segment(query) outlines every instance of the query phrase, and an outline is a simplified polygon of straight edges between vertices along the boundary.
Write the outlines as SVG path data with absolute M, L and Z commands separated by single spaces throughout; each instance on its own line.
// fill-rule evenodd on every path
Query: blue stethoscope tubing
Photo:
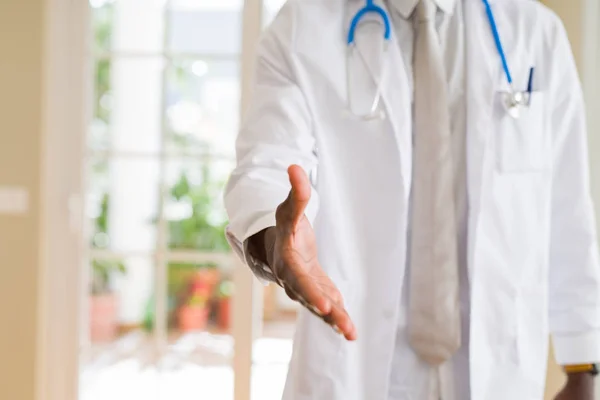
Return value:
M 383 54 L 387 52 L 391 38 L 392 25 L 388 13 L 381 7 L 375 4 L 373 0 L 366 0 L 366 4 L 356 13 L 352 20 L 348 31 L 347 44 L 349 51 L 346 61 L 346 67 L 348 71 L 347 76 L 347 81 L 348 99 L 347 110 L 350 115 L 366 120 L 385 119 L 385 113 L 380 109 L 379 105 L 382 93 L 384 82 L 384 77 L 386 70 L 386 65 L 385 60 L 382 60 L 380 75 L 379 80 L 374 80 L 377 86 L 377 90 L 369 112 L 365 114 L 359 114 L 354 111 L 351 99 L 350 89 L 351 85 L 350 72 L 350 62 L 356 43 L 356 32 L 362 19 L 368 14 L 376 14 L 383 20 L 384 34 L 384 39 Z M 363 57 L 363 62 L 366 62 Z
M 374 0 L 366 0 L 366 5 L 359 10 L 354 17 L 351 22 L 350 27 L 348 32 L 347 45 L 351 46 L 355 44 L 355 35 L 359 25 L 363 17 L 370 13 L 374 13 L 379 15 L 382 18 L 385 30 L 384 35 L 384 39 L 388 42 L 391 38 L 391 24 L 388 13 L 381 7 L 373 3 Z
M 488 0 L 482 0 L 484 4 L 489 22 L 492 32 L 499 56 L 500 56 L 505 75 L 509 85 L 511 88 L 513 82 L 511 73 L 508 64 L 507 60 L 500 37 L 494 15 Z
M 381 7 L 375 4 L 374 5 L 374 0 L 366 0 L 366 4 L 356 14 L 352 20 L 349 28 L 347 40 L 347 45 L 351 46 L 355 45 L 356 32 L 361 21 L 367 14 L 372 13 L 377 14 L 382 18 L 384 29 L 384 38 L 386 42 L 389 42 L 391 35 L 391 23 L 388 13 Z M 487 17 L 502 64 L 506 78 L 510 87 L 512 87 L 513 79 L 508 64 L 505 52 L 502 44 L 493 12 L 490 5 L 489 0 L 482 0 L 485 8 Z

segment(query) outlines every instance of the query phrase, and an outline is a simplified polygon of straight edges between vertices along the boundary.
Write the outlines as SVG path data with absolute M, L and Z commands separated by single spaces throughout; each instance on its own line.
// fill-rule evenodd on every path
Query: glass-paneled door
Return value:
M 232 363 L 235 354 L 232 305 L 235 293 L 252 293 L 234 285 L 236 281 L 236 262 L 223 235 L 227 219 L 222 202 L 223 187 L 234 164 L 234 144 L 238 129 L 245 68 L 250 68 L 251 55 L 242 52 L 244 22 L 265 26 L 275 15 L 283 0 L 178 0 L 90 0 L 92 27 L 90 49 L 93 67 L 93 117 L 88 129 L 86 167 L 86 209 L 88 237 L 84 337 L 81 349 L 80 400 L 161 399 L 191 399 L 234 400 L 234 374 L 252 375 L 252 399 L 279 400 L 288 363 L 294 310 L 277 289 L 265 288 L 263 307 L 253 315 L 255 320 L 265 317 L 264 329 L 252 346 L 252 371 L 239 371 L 241 363 Z M 244 7 L 263 7 L 262 21 L 249 21 L 244 17 Z M 252 304 L 251 299 L 240 299 L 236 304 Z M 277 331 L 277 340 L 271 340 L 270 331 Z M 239 329 L 236 336 L 252 335 Z M 251 398 L 248 392 L 237 398 Z M 265 373 L 273 377 L 267 383 Z

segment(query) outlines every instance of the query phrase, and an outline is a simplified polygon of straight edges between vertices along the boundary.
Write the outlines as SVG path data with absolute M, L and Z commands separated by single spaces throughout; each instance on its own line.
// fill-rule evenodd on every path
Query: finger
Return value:
M 327 315 L 324 319 L 329 323 L 337 328 L 341 334 L 343 334 L 347 340 L 356 340 L 356 330 L 354 325 L 350 317 L 345 309 L 341 306 L 337 304 L 334 304 L 331 309 L 331 313 Z
M 286 199 L 282 205 L 283 213 L 282 217 L 286 219 L 291 223 L 293 228 L 295 228 L 301 219 L 309 202 L 311 195 L 311 187 L 310 182 L 306 173 L 299 165 L 293 165 L 288 168 L 288 173 L 291 189 L 287 199 Z
M 308 303 L 314 307 L 320 315 L 327 315 L 331 312 L 333 304 L 332 300 L 324 293 L 314 280 L 314 278 L 308 275 L 303 275 L 296 278 L 294 282 L 290 282 L 289 286 Z
M 331 325 L 349 340 L 356 340 L 356 330 L 354 325 L 343 305 L 340 292 L 333 285 L 333 293 L 339 294 L 339 300 L 337 301 L 331 298 L 315 283 L 314 278 L 307 276 L 303 276 L 296 280 L 294 285 L 288 285 L 288 289 L 294 297 L 295 297 L 308 308 L 317 313 L 326 322 Z
M 344 304 L 343 297 L 340 292 L 332 281 L 327 277 L 324 278 L 329 282 L 325 284 L 321 284 L 321 288 L 324 293 L 336 304 L 337 304 L 343 307 Z

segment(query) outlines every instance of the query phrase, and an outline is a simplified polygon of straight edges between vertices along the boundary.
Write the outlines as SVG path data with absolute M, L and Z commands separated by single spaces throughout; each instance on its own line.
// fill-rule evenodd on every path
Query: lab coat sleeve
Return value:
M 551 224 L 549 319 L 556 359 L 560 365 L 600 362 L 600 267 L 598 259 L 596 225 L 589 181 L 587 135 L 583 96 L 570 46 L 563 25 L 558 22 L 555 34 L 554 52 L 551 59 L 553 64 L 549 92 L 552 107 L 550 113 L 553 144 L 553 178 Z
M 288 167 L 293 164 L 301 165 L 308 174 L 316 167 L 315 142 L 313 131 L 313 122 L 305 96 L 296 80 L 293 65 L 293 2 L 289 2 L 281 11 L 258 45 L 255 77 L 247 111 L 240 130 L 236 145 L 237 164 L 225 189 L 225 205 L 229 218 L 229 225 L 226 232 L 228 240 L 238 255 L 249 264 L 256 275 L 264 280 L 272 280 L 268 268 L 258 265 L 247 252 L 246 242 L 248 238 L 264 229 L 275 225 L 275 213 L 277 206 L 283 202 L 291 189 L 287 172 Z M 318 194 L 313 188 L 310 201 L 305 213 L 312 225 L 318 209 Z

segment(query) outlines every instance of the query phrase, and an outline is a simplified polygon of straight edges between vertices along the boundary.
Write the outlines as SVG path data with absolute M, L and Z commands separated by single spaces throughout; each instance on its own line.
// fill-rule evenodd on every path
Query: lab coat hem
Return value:
M 582 333 L 569 335 L 553 335 L 553 345 L 555 353 L 556 362 L 560 365 L 571 365 L 587 363 L 595 363 L 600 362 L 600 330 Z

